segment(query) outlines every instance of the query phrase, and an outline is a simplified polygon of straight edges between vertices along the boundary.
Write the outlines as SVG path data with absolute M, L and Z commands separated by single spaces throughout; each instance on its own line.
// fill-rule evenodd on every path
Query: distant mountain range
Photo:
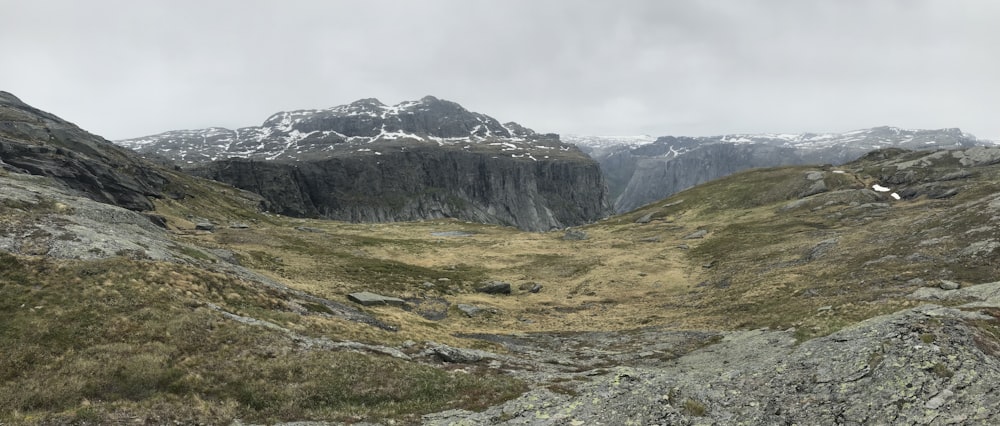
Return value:
M 574 137 L 573 142 L 599 162 L 607 180 L 616 213 L 628 211 L 704 182 L 750 168 L 803 164 L 839 164 L 853 160 L 870 151 L 891 147 L 914 150 L 951 149 L 993 144 L 955 128 L 932 130 L 910 130 L 885 126 L 840 133 L 761 134 L 736 134 L 705 137 L 685 137 L 663 136 L 649 143 L 645 137 Z
M 604 181 L 597 163 L 573 145 L 561 142 L 558 134 L 540 134 L 511 121 L 505 124 L 487 115 L 466 110 L 456 103 L 429 96 L 389 107 L 375 99 L 364 99 L 332 108 L 275 113 L 259 126 L 236 129 L 212 128 L 197 130 L 179 130 L 116 142 L 145 155 L 173 163 L 201 175 L 263 195 L 272 211 L 289 215 L 355 221 L 406 221 L 449 217 L 470 221 L 516 226 L 525 230 L 541 231 L 588 223 L 611 214 Z

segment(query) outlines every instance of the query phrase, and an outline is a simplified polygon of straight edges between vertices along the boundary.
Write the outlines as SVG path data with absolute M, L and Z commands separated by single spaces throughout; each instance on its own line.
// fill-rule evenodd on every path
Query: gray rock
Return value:
M 818 180 L 814 182 L 813 181 L 812 185 L 799 195 L 801 198 L 807 197 L 826 192 L 828 188 L 824 180 Z
M 215 230 L 215 226 L 213 223 L 209 222 L 200 222 L 195 225 L 195 230 L 208 231 L 213 231 Z
M 651 222 L 653 213 L 649 213 L 645 215 L 644 215 L 636 220 L 635 223 L 642 224 L 648 223 Z
M 510 284 L 505 282 L 499 281 L 489 281 L 476 288 L 477 292 L 489 294 L 511 294 L 512 290 Z
M 519 290 L 528 292 L 533 293 L 538 293 L 542 289 L 542 285 L 537 283 L 532 282 L 523 283 L 519 286 Z
M 819 181 L 823 179 L 825 175 L 825 173 L 821 171 L 809 171 L 811 172 L 807 172 L 805 176 L 807 180 L 814 181 Z
M 961 287 L 958 283 L 951 281 L 942 279 L 940 282 L 939 287 L 944 290 L 956 290 L 960 288 Z
M 564 233 L 562 239 L 565 240 L 576 241 L 589 239 L 588 235 L 585 231 L 568 229 Z
M 694 232 L 683 237 L 683 239 L 699 239 L 703 238 L 708 234 L 707 230 L 702 229 Z
M 369 292 L 357 292 L 348 294 L 348 299 L 356 303 L 366 306 L 388 305 L 397 306 L 402 306 L 406 303 L 403 299 L 381 295 Z
M 992 391 L 1000 379 L 1000 359 L 975 343 L 982 333 L 969 324 L 959 310 L 927 305 L 867 320 L 830 335 L 799 343 L 791 331 L 756 330 L 731 333 L 719 342 L 686 354 L 664 367 L 616 367 L 577 386 L 573 395 L 557 394 L 538 388 L 510 401 L 481 412 L 445 412 L 423 417 L 427 425 L 524 424 L 547 425 L 578 424 L 823 424 L 945 424 L 950 419 L 961 419 L 960 424 L 992 424 L 1000 414 L 1000 395 Z M 936 336 L 933 344 L 924 343 L 924 334 Z
M 470 318 L 475 317 L 485 312 L 484 309 L 477 306 L 465 304 L 455 304 L 456 308 Z
M 10 93 L 0 91 L 0 156 L 6 169 L 42 176 L 52 177 L 94 201 L 110 204 L 137 211 L 146 211 L 155 209 L 149 197 L 161 197 L 169 180 L 164 170 L 145 161 L 133 152 L 110 143 L 56 116 L 29 106 Z
M 248 224 L 240 222 L 234 222 L 229 225 L 229 228 L 234 229 L 249 229 L 250 227 Z
M 816 260 L 824 256 L 839 243 L 839 239 L 835 238 L 825 240 L 821 241 L 808 250 L 806 254 L 803 256 L 803 260 L 808 261 Z
M 935 410 L 939 408 L 945 404 L 949 398 L 953 396 L 955 393 L 948 389 L 944 389 L 939 393 L 925 403 L 924 407 L 928 409 Z
M 428 355 L 435 356 L 445 362 L 453 363 L 468 364 L 476 363 L 486 358 L 493 358 L 492 354 L 485 351 L 452 347 L 447 345 L 430 342 L 428 350 L 424 352 Z
M 312 227 L 302 226 L 296 226 L 295 229 L 302 232 L 315 233 L 322 233 L 325 232 L 321 229 L 316 228 Z

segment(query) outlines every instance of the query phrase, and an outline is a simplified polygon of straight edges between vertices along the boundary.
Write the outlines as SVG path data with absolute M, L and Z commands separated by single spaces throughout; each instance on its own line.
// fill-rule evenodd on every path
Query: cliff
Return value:
M 509 158 L 488 153 L 429 146 L 409 146 L 408 149 L 382 150 L 377 154 L 337 156 L 309 161 L 286 162 L 233 159 L 214 162 L 192 170 L 195 174 L 224 182 L 263 195 L 270 210 L 287 215 L 305 217 L 317 217 L 356 222 L 410 221 L 441 218 L 455 218 L 467 221 L 514 226 L 525 230 L 542 231 L 585 223 L 607 215 L 610 210 L 598 164 L 587 160 Z

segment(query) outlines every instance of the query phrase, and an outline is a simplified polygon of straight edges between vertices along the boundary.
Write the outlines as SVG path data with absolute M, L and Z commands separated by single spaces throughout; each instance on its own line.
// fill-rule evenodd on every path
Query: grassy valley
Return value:
M 968 285 L 996 280 L 997 168 L 993 166 L 969 167 L 948 156 L 926 159 L 928 153 L 887 152 L 841 167 L 791 167 L 748 171 L 702 185 L 637 210 L 576 229 L 584 239 L 561 232 L 536 233 L 450 220 L 398 223 L 362 224 L 290 218 L 258 212 L 258 198 L 226 186 L 176 174 L 172 181 L 185 196 L 156 200 L 156 215 L 164 217 L 175 260 L 154 260 L 140 252 L 123 252 L 93 260 L 55 259 L 42 251 L 0 254 L 0 313 L 3 317 L 0 401 L 0 423 L 123 423 L 132 421 L 193 423 L 268 422 L 301 420 L 418 422 L 422 414 L 454 408 L 476 410 L 516 397 L 532 387 L 544 386 L 570 393 L 586 375 L 534 381 L 511 372 L 511 362 L 444 362 L 426 352 L 436 343 L 517 357 L 502 340 L 596 332 L 639 339 L 651 330 L 709 334 L 660 358 L 667 360 L 714 341 L 709 335 L 749 329 L 792 329 L 801 343 L 863 320 L 917 305 L 908 294 L 944 279 Z M 33 202 L 5 200 L 0 212 L 7 236 L 35 221 L 59 221 L 61 199 L 41 196 Z M 363 307 L 347 301 L 348 293 L 367 291 L 407 300 L 407 305 Z M 896 179 L 898 188 L 921 188 L 911 197 L 899 200 L 868 188 Z M 511 283 L 512 295 L 493 295 L 475 291 L 488 280 Z M 586 344 L 559 349 L 573 356 L 586 352 Z M 899 165 L 922 159 L 928 164 L 908 169 Z M 205 221 L 216 225 L 212 232 L 194 229 Z M 478 307 L 478 314 L 467 314 L 458 305 Z M 955 188 L 947 198 L 932 196 Z

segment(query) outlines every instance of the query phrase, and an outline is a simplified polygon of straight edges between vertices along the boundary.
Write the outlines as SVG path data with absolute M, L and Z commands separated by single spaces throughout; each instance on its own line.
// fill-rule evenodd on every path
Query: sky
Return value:
M 333 107 L 371 96 L 389 105 L 433 95 L 504 121 L 514 121 L 541 132 L 590 135 L 702 136 L 735 133 L 839 132 L 884 125 L 928 129 L 958 127 L 981 138 L 1000 141 L 1000 2 L 989 0 L 419 0 L 214 0 L 0 0 L 0 89 L 108 139 L 124 139 L 180 129 L 255 126 L 277 111 Z

